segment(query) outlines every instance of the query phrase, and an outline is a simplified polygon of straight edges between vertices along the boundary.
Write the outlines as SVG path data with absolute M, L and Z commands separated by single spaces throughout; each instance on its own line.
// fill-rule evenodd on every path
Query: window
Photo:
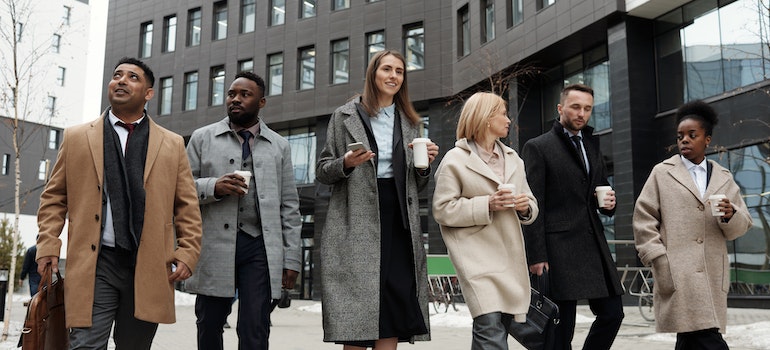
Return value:
M 62 20 L 62 24 L 65 25 L 69 26 L 71 23 L 71 17 L 72 7 L 66 6 L 66 4 L 63 8 Z
M 140 47 L 139 57 L 144 58 L 150 57 L 152 48 L 152 44 L 153 22 L 146 22 L 141 24 Z
M 555 3 L 557 1 L 555 0 L 538 0 L 537 3 L 537 9 L 539 10 L 549 6 Z
M 60 53 L 61 39 L 61 35 L 57 34 L 53 34 L 51 44 L 51 51 L 54 53 Z
M 334 11 L 339 10 L 346 9 L 350 7 L 350 0 L 332 0 L 332 10 Z
M 349 39 L 342 39 L 332 42 L 332 76 L 331 78 L 332 84 L 346 83 L 349 79 Z
M 45 181 L 47 177 L 48 164 L 48 160 L 44 160 L 46 159 L 40 161 L 39 165 L 38 174 L 38 180 Z
M 16 34 L 17 34 L 16 39 L 17 42 L 21 42 L 22 40 L 24 27 L 24 23 L 20 22 L 17 22 L 16 31 L 17 31 Z
M 285 20 L 285 0 L 271 0 L 270 15 L 270 25 L 273 26 L 280 25 L 284 24 Z
M 301 6 L 300 13 L 301 18 L 308 18 L 315 17 L 316 15 L 316 0 L 301 0 L 300 2 Z
M 315 76 L 315 56 L 316 52 L 314 47 L 310 47 L 299 49 L 299 76 L 298 89 L 301 90 L 310 89 L 314 88 Z
M 8 175 L 10 172 L 11 155 L 9 154 L 3 154 L 2 163 L 1 175 Z
M 65 80 L 66 68 L 64 67 L 59 66 L 58 68 L 57 83 L 60 86 L 64 86 L 65 82 Z
M 187 40 L 187 46 L 195 46 L 200 45 L 201 41 L 201 27 L 202 23 L 201 16 L 201 9 L 197 8 L 188 11 Z
M 171 77 L 160 78 L 160 85 L 159 108 L 158 115 L 166 115 L 171 114 L 172 99 L 173 93 L 173 78 Z
M 247 33 L 255 31 L 256 15 L 256 0 L 241 0 L 241 14 L 240 29 L 240 33 Z
M 189 72 L 185 74 L 184 91 L 184 110 L 195 110 L 197 107 L 198 78 L 198 72 Z
M 366 39 L 367 65 L 371 59 L 377 52 L 385 50 L 385 31 L 375 31 L 377 32 L 366 33 Z
M 461 34 L 458 35 L 458 42 L 457 44 L 459 56 L 465 56 L 469 54 L 471 49 L 470 36 L 470 26 L 469 9 L 467 4 L 460 9 L 459 8 L 457 17 L 458 21 L 458 28 L 457 32 Z
M 54 129 L 49 130 L 48 148 L 54 150 L 58 149 L 59 146 L 60 136 L 61 131 Z
M 291 159 L 294 171 L 294 175 L 296 184 L 310 184 L 314 183 L 315 177 L 316 149 L 316 138 L 315 129 L 312 125 L 308 127 L 300 127 L 279 131 L 279 134 L 285 138 L 289 142 L 291 151 Z
M 225 92 L 225 88 L 224 84 L 225 80 L 225 70 L 224 66 L 211 67 L 210 84 L 210 106 L 222 105 L 224 101 Z
M 482 43 L 485 43 L 494 39 L 495 37 L 495 31 L 494 0 L 482 0 L 481 3 L 482 8 L 481 19 L 481 28 L 482 32 L 481 35 Z
M 56 97 L 54 96 L 48 96 L 47 99 L 46 110 L 50 111 L 49 112 L 49 115 L 53 117 L 56 111 Z
M 253 59 L 245 59 L 247 60 L 242 60 L 238 62 L 238 72 L 243 72 L 247 71 L 252 72 L 254 71 L 254 63 Z
M 164 18 L 163 39 L 163 45 L 162 52 L 171 52 L 175 51 L 176 39 L 177 18 L 175 14 Z
M 278 95 L 282 94 L 283 72 L 283 57 L 282 53 L 276 53 L 278 54 L 273 54 L 268 57 L 268 87 L 267 95 L 271 96 L 274 95 Z
M 523 0 L 508 0 L 507 3 L 508 8 L 507 15 L 507 27 L 509 28 L 522 23 L 523 19 Z
M 406 61 L 407 71 L 424 69 L 424 29 L 421 22 L 404 27 L 404 49 Z
M 227 3 L 223 1 L 224 2 L 218 2 L 214 4 L 214 14 L 213 33 L 212 40 L 221 40 L 227 38 L 227 18 L 228 14 Z

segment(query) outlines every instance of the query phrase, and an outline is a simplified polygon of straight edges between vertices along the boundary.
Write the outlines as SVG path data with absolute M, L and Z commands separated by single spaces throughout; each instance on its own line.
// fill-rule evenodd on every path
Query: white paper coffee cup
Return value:
M 720 204 L 722 200 L 727 198 L 726 195 L 722 194 L 717 194 L 713 195 L 710 195 L 708 198 L 709 203 L 711 208 L 712 216 L 724 216 L 726 212 L 719 210 L 719 204 Z
M 239 170 L 234 172 L 235 174 L 240 176 L 244 178 L 244 182 L 246 183 L 247 187 L 243 188 L 244 192 L 247 193 L 248 193 L 248 188 L 252 174 L 250 171 L 245 171 Z
M 506 184 L 501 184 L 498 186 L 498 190 L 502 190 L 506 189 L 510 190 L 511 194 L 517 194 L 515 193 L 516 189 L 516 185 L 514 184 L 504 183 Z M 515 204 L 513 203 L 504 205 L 506 207 L 515 207 Z
M 597 186 L 596 189 L 595 188 L 598 203 L 601 208 L 605 208 L 606 206 L 604 199 L 605 200 L 608 191 L 612 190 L 612 186 Z
M 430 138 L 416 138 L 412 140 L 413 150 L 414 168 L 425 169 L 429 167 L 429 160 L 427 148 L 427 144 L 430 142 Z

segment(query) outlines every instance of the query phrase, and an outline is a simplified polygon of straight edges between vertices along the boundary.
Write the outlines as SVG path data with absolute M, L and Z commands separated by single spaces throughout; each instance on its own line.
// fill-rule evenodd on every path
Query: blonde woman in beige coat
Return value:
M 538 214 L 537 202 L 527 183 L 524 164 L 516 152 L 497 139 L 508 135 L 510 124 L 504 100 L 492 93 L 476 93 L 464 104 L 458 125 L 456 146 L 446 154 L 437 170 L 433 207 L 434 217 L 441 226 L 442 235 L 456 270 L 466 302 L 474 319 L 472 349 L 507 349 L 507 324 L 525 321 L 530 299 L 530 288 L 524 242 L 521 225 L 533 222 Z M 514 184 L 516 190 L 497 190 L 500 184 Z
M 705 151 L 710 142 L 717 115 L 709 105 L 700 100 L 683 105 L 677 112 L 677 142 L 680 154 L 665 160 L 654 167 L 636 203 L 633 222 L 635 240 L 640 259 L 646 266 L 651 266 L 655 283 L 653 289 L 657 332 L 677 332 L 676 349 L 729 349 L 721 334 L 725 331 L 726 323 L 727 296 L 730 280 L 726 241 L 740 237 L 751 227 L 752 221 L 737 185 L 729 171 L 718 164 L 705 158 Z M 724 216 L 713 216 L 709 207 L 708 196 L 723 193 L 727 198 L 721 201 L 719 208 Z

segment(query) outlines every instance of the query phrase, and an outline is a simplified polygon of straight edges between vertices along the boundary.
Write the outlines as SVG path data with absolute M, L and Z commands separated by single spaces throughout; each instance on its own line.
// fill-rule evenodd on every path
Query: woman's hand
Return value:
M 526 217 L 530 210 L 530 201 L 526 194 L 519 194 L 514 196 L 514 209 L 518 212 L 524 217 Z
M 433 162 L 436 158 L 439 153 L 439 146 L 433 142 L 429 142 L 427 145 L 429 164 Z
M 489 211 L 498 211 L 507 210 L 514 206 L 515 202 L 515 196 L 511 193 L 509 189 L 504 189 L 500 190 L 497 190 L 494 194 L 489 197 Z
M 361 149 L 356 151 L 347 151 L 344 155 L 344 159 L 343 163 L 345 169 L 350 169 L 354 168 L 363 163 L 373 158 L 376 155 L 370 150 Z

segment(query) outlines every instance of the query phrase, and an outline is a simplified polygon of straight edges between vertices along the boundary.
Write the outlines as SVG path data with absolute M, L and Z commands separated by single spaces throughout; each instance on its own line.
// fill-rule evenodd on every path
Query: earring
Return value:
M 487 122 L 487 128 L 490 128 L 490 124 L 491 123 Z

